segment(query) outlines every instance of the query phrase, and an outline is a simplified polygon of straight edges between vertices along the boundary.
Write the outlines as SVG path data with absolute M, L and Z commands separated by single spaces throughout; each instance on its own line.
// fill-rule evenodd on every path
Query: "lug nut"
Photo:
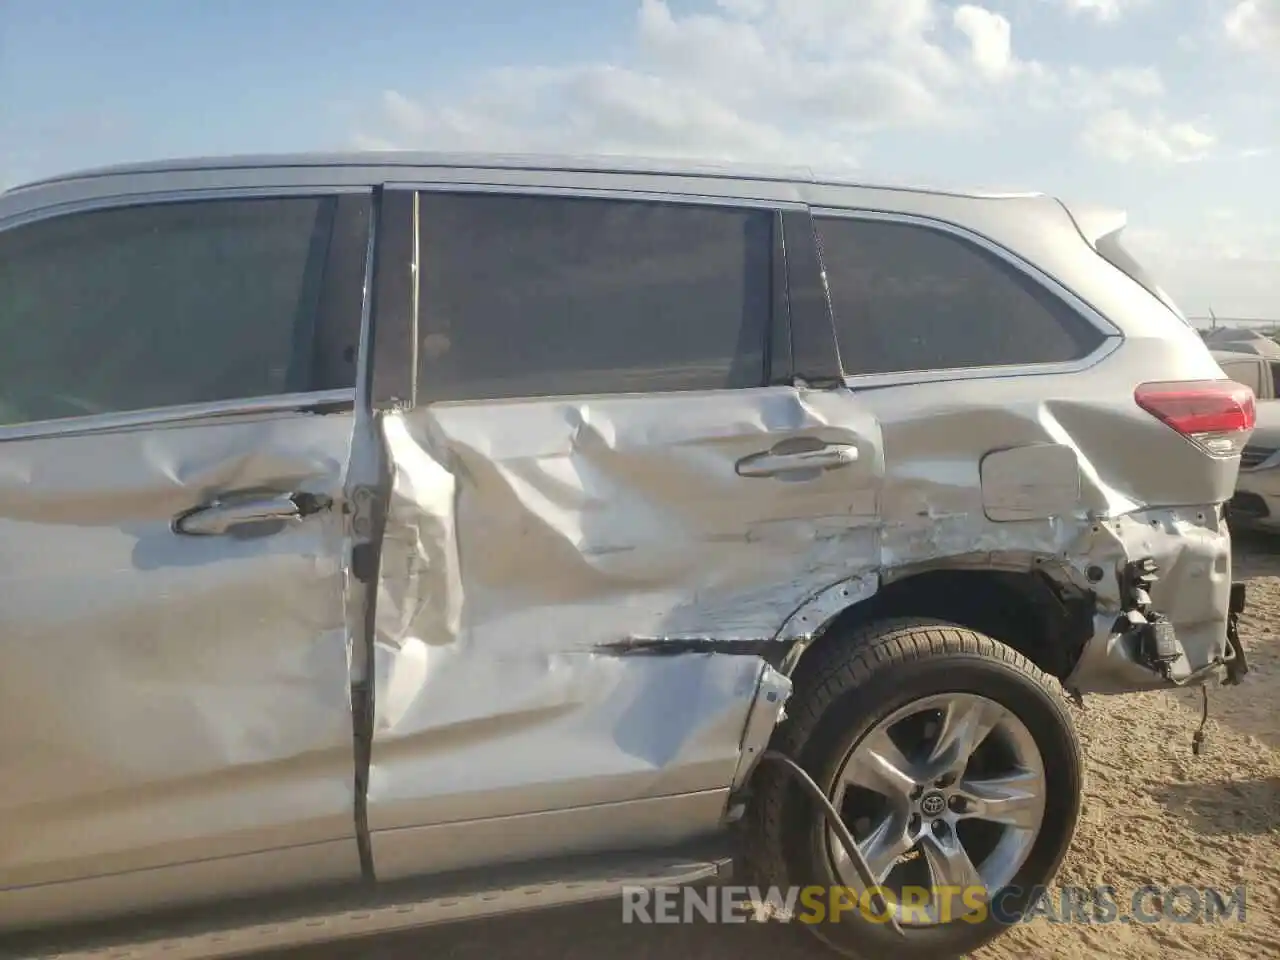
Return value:
M 948 824 L 941 820 L 934 820 L 931 825 L 932 830 L 935 835 L 942 837 L 946 836 L 949 830 Z
M 953 813 L 963 813 L 966 809 L 967 805 L 965 799 L 959 796 L 951 796 L 949 803 L 949 807 Z

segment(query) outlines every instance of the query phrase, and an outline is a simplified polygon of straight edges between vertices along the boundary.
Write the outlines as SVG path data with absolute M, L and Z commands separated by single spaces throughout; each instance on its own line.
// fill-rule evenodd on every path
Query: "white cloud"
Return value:
M 712 13 L 677 15 L 665 0 L 640 0 L 635 21 L 634 47 L 624 63 L 583 62 L 548 68 L 498 70 L 485 75 L 459 97 L 412 99 L 396 90 L 385 93 L 373 128 L 359 131 L 356 142 L 365 146 L 411 146 L 420 148 L 608 152 L 805 163 L 830 167 L 853 166 L 863 139 L 872 131 L 890 128 L 933 128 L 965 122 L 961 93 L 971 77 L 947 44 L 959 42 L 949 23 L 939 17 L 936 0 L 864 0 L 853 6 L 842 0 L 720 0 Z
M 1082 145 L 1093 155 L 1118 163 L 1144 161 L 1166 163 L 1182 163 L 1206 159 L 1217 139 L 1210 133 L 1189 122 L 1168 120 L 1158 113 L 1142 121 L 1123 108 L 1113 108 L 1094 116 L 1081 133 Z
M 1077 66 L 1053 70 L 1036 65 L 1026 73 L 1030 82 L 1021 88 L 1028 106 L 1037 110 L 1058 112 L 1073 111 L 1083 114 L 1099 114 L 1116 108 L 1128 108 L 1160 100 L 1166 92 L 1163 79 L 1156 69 L 1149 67 L 1116 67 L 1104 69 L 1087 69 Z
M 1203 317 L 1214 311 L 1219 317 L 1253 319 L 1278 318 L 1273 279 L 1280 266 L 1280 228 L 1241 210 L 1214 208 L 1179 224 L 1178 228 L 1129 227 L 1125 232 L 1125 244 L 1139 258 L 1186 312 Z
M 1265 51 L 1280 54 L 1280 0 L 1240 0 L 1229 9 L 1224 21 L 1224 28 L 1229 39 L 1243 49 L 1259 52 Z
M 1144 4 L 1148 0 L 1062 0 L 1068 10 L 1074 14 L 1082 14 L 1091 16 L 1100 22 L 1115 22 L 1135 8 Z
M 463 91 L 417 98 L 389 90 L 355 140 L 363 147 L 400 146 L 431 149 L 612 153 L 805 164 L 832 170 L 855 166 L 871 137 L 890 131 L 927 133 L 1000 124 L 1001 111 L 1054 110 L 1081 116 L 1160 97 L 1164 86 L 1152 68 L 1118 67 L 1104 70 L 1058 67 L 1018 57 L 1014 30 L 1007 17 L 973 3 L 950 7 L 933 0 L 719 0 L 708 12 L 679 13 L 673 0 L 638 0 L 630 51 L 614 62 L 578 62 L 554 67 L 501 69 L 483 75 Z M 1137 152 L 1159 158 L 1158 149 Z
M 965 4 L 954 10 L 953 20 L 956 28 L 968 38 L 970 46 L 970 60 L 981 76 L 989 80 L 1003 80 L 1014 72 L 1016 67 L 1012 46 L 1012 28 L 1008 18 L 981 7 Z

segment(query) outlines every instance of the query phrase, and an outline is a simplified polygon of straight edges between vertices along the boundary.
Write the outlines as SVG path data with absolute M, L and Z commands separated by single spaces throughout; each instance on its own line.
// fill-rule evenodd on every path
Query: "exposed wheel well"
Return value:
M 1069 674 L 1093 629 L 1093 597 L 1079 591 L 1062 592 L 1044 574 L 970 569 L 938 569 L 920 573 L 885 584 L 875 596 L 840 613 L 802 655 L 792 675 L 798 680 L 804 675 L 806 661 L 812 664 L 824 658 L 811 656 L 817 650 L 842 639 L 859 626 L 876 620 L 907 616 L 936 618 L 983 633 L 1017 650 L 1050 675 L 1063 679 Z

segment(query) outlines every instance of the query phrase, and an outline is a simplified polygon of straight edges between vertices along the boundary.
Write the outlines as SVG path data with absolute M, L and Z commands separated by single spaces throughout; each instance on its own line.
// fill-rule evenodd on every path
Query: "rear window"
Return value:
M 844 371 L 851 375 L 882 374 L 916 371 L 1060 363 L 1078 360 L 1097 348 L 1105 336 L 1061 300 L 1002 259 L 960 237 L 925 226 L 857 218 L 818 217 L 815 222 Z

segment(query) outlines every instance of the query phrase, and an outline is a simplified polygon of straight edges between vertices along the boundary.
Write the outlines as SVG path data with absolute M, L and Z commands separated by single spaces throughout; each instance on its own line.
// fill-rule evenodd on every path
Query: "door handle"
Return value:
M 307 494 L 283 494 L 255 498 L 219 500 L 192 510 L 175 519 L 173 528 L 176 533 L 192 536 L 212 536 L 225 535 L 247 526 L 296 522 L 329 506 L 329 499 Z
M 752 478 L 767 478 L 795 472 L 824 471 L 846 467 L 856 462 L 858 458 L 858 448 L 851 444 L 827 443 L 816 448 L 791 452 L 781 452 L 767 451 L 744 458 L 736 464 L 736 471 L 740 476 Z

